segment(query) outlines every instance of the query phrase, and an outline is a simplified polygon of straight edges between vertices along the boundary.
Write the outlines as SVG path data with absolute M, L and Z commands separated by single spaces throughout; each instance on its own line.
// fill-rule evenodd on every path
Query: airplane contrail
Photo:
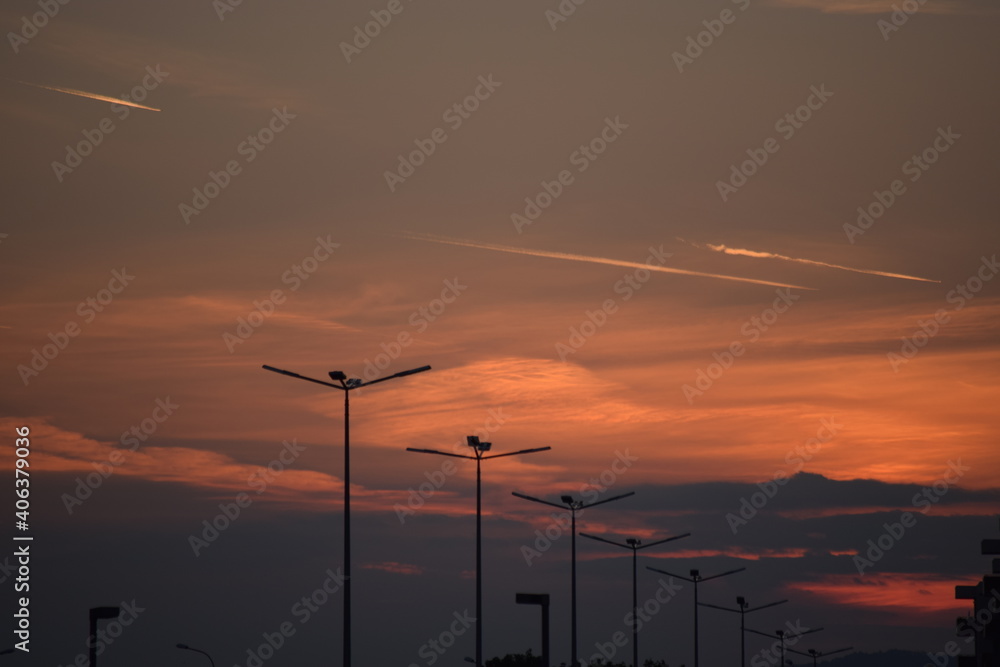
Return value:
M 161 109 L 151 107 L 114 97 L 91 93 L 74 89 L 49 86 L 27 82 L 7 77 L 2 78 L 36 88 L 69 94 L 91 99 L 119 104 L 135 108 L 159 112 Z
M 731 255 L 746 256 L 746 257 L 775 259 L 860 273 L 911 280 L 936 283 L 941 281 L 909 275 L 857 268 L 801 258 L 796 258 L 774 253 L 737 248 L 732 248 L 722 244 L 700 244 L 682 239 L 677 239 L 695 247 Z
M 457 246 L 474 248 L 532 256 L 635 268 L 643 268 L 651 271 L 719 279 L 763 285 L 808 290 L 816 289 L 796 285 L 721 274 L 716 274 L 628 261 L 558 252 L 536 250 L 502 245 L 482 243 L 427 234 L 409 233 L 401 233 L 403 238 Z

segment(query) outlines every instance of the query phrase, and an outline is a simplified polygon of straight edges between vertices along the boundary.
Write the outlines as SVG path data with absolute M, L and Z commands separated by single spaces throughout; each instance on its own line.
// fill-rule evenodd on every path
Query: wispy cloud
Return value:
M 77 96 L 100 101 L 113 103 L 135 108 L 153 111 L 161 111 L 161 109 L 151 107 L 132 102 L 116 97 L 108 96 L 75 89 L 50 86 L 32 83 L 15 79 L 7 79 L 9 80 L 24 85 L 46 90 L 65 93 Z
M 895 0 L 767 0 L 767 4 L 776 7 L 798 9 L 811 9 L 826 13 L 853 14 L 887 14 L 894 11 L 893 5 L 899 5 Z M 920 8 L 921 13 L 948 15 L 976 15 L 997 13 L 997 8 L 991 3 L 974 0 L 935 0 L 935 2 L 922 4 Z
M 734 248 L 721 244 L 701 244 L 681 239 L 677 239 L 697 248 L 707 249 L 724 254 L 757 258 L 774 259 L 859 273 L 910 280 L 937 283 L 941 281 L 909 275 L 866 269 L 801 258 L 797 258 L 775 253 L 738 248 Z
M 489 244 L 416 233 L 404 233 L 400 235 L 405 238 L 449 245 L 474 248 L 539 257 L 592 263 L 634 268 L 642 268 L 657 272 L 703 277 L 762 285 L 809 290 L 815 289 L 796 285 L 722 274 L 710 273 L 614 259 L 559 252 L 537 250 L 494 244 Z

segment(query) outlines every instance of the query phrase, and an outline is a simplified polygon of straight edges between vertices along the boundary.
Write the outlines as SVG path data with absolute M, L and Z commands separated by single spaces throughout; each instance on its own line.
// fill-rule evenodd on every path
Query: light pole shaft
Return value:
M 745 611 L 742 605 L 740 606 L 741 622 L 741 666 L 745 667 L 746 663 L 745 656 Z
M 350 430 L 349 423 L 349 390 L 344 389 L 344 406 L 344 547 L 343 565 L 345 574 L 344 579 L 343 626 L 343 667 L 351 667 L 351 541 L 350 518 L 350 471 L 349 436 Z
M 637 589 L 637 548 L 633 546 L 633 592 L 633 667 L 639 667 L 638 636 L 638 612 Z
M 482 628 L 482 561 L 481 528 L 481 453 L 477 450 L 476 455 L 477 473 L 476 540 L 476 667 L 483 667 L 482 642 L 483 633 Z
M 571 663 L 572 667 L 580 667 L 577 658 L 577 598 L 576 575 L 576 510 L 571 507 L 571 559 L 572 561 L 571 568 Z
M 694 590 L 694 663 L 694 667 L 699 667 L 699 623 L 698 600 L 698 578 L 696 575 L 693 580 Z

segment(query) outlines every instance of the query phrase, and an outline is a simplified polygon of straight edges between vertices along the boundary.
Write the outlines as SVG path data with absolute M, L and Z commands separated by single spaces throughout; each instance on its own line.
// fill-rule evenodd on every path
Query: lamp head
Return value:
M 738 605 L 738 606 L 742 608 L 747 606 L 747 602 L 744 596 L 737 596 L 736 600 Z
M 573 497 L 569 495 L 565 495 L 561 496 L 561 501 L 569 505 L 573 505 L 574 503 Z
M 691 569 L 690 571 L 690 575 L 693 579 L 697 579 L 699 576 L 699 570 L 697 569 Z
M 187 645 L 182 643 L 177 643 L 176 646 L 177 648 L 182 649 L 187 649 L 191 648 Z
M 329 371 L 329 376 L 332 380 L 337 381 L 343 381 L 347 378 L 346 374 L 342 371 Z
M 632 547 L 637 547 L 641 544 L 641 540 L 633 538 L 628 538 L 625 543 Z
M 480 445 L 480 440 L 478 436 L 471 435 L 466 438 L 468 446 L 478 449 Z

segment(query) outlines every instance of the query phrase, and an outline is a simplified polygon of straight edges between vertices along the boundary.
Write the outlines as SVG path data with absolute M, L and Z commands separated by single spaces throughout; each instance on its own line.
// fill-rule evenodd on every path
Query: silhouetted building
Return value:
M 971 656 L 966 655 L 958 657 L 958 667 L 994 667 L 1000 663 L 1000 575 L 1000 558 L 994 558 L 992 565 L 992 574 L 984 576 L 978 584 L 969 586 L 956 586 L 955 598 L 973 600 L 974 608 L 971 616 L 959 618 L 957 622 L 957 635 L 963 640 L 957 643 L 962 650 L 971 643 L 975 654 Z M 1000 555 L 1000 539 L 983 539 L 981 546 L 982 555 Z

